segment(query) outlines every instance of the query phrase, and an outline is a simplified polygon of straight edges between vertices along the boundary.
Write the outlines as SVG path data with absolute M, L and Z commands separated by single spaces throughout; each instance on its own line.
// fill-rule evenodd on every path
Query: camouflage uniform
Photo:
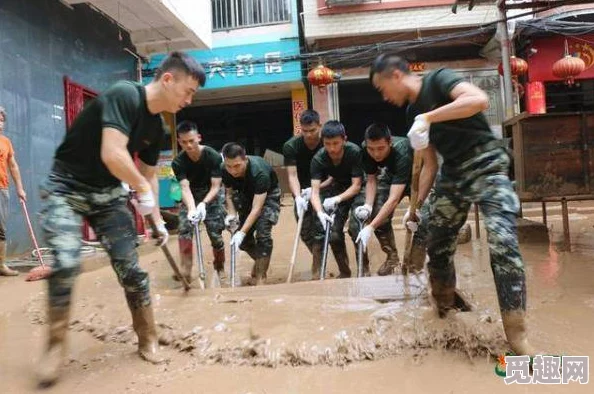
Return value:
M 135 223 L 131 213 L 127 206 L 128 194 L 121 186 L 98 188 L 81 183 L 66 175 L 52 172 L 40 188 L 42 207 L 40 223 L 48 246 L 54 250 L 55 261 L 52 266 L 52 275 L 48 278 L 49 286 L 49 302 L 52 307 L 69 307 L 72 289 L 76 277 L 80 271 L 80 252 L 81 244 L 80 235 L 83 217 L 88 219 L 102 245 L 110 256 L 112 265 L 120 283 L 124 289 L 127 301 L 132 310 L 150 305 L 149 280 L 147 273 L 139 267 L 137 249 L 137 233 Z

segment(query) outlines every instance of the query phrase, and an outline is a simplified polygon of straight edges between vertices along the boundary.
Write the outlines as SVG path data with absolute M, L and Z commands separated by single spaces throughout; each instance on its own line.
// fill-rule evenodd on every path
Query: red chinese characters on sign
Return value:
M 292 104 L 293 121 L 294 129 L 294 135 L 299 135 L 301 132 L 301 126 L 299 121 L 301 114 L 306 108 L 306 104 L 305 100 L 295 100 Z
M 409 64 L 409 70 L 412 72 L 421 72 L 425 71 L 425 63 L 419 62 L 414 62 Z
M 527 59 L 529 65 L 528 74 L 529 81 L 562 81 L 562 79 L 554 76 L 552 71 L 554 63 L 563 57 L 564 53 L 564 44 L 566 37 L 559 36 L 551 37 L 535 38 L 531 47 L 538 51 Z M 590 44 L 594 39 L 594 34 L 575 37 L 567 37 L 569 52 L 571 55 L 580 57 L 585 63 L 586 67 L 584 71 L 575 78 L 578 79 L 590 79 L 594 78 L 594 45 Z

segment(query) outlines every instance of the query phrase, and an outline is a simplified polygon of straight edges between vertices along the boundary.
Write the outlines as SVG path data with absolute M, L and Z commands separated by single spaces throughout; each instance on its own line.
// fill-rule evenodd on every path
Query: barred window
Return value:
M 238 28 L 290 22 L 289 0 L 212 0 L 212 11 L 213 31 L 229 30 Z

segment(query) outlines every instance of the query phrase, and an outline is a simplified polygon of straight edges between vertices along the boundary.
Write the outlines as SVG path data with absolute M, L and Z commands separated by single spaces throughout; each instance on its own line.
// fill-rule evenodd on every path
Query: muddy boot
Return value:
M 255 278 L 256 282 L 256 286 L 265 284 L 267 277 L 267 271 L 269 267 L 270 263 L 271 256 L 269 255 L 267 256 L 263 256 L 257 259 L 255 264 L 256 270 L 256 274 Z
M 193 264 L 192 239 L 178 238 L 178 242 L 179 246 L 181 262 L 180 272 L 185 278 L 188 283 L 192 283 L 192 277 L 191 273 Z M 175 273 L 172 278 L 177 281 L 181 281 Z
M 421 272 L 424 268 L 426 257 L 426 247 L 413 243 L 411 249 L 409 267 L 409 273 L 416 273 Z
M 69 323 L 69 317 L 70 307 L 50 307 L 48 311 L 48 339 L 47 346 L 39 362 L 37 369 L 37 374 L 38 382 L 41 387 L 47 387 L 55 383 L 59 376 L 66 357 L 66 339 Z
M 312 245 L 312 280 L 320 280 L 320 275 L 323 250 L 323 244 L 316 243 Z
M 213 255 L 214 257 L 213 266 L 217 273 L 220 279 L 223 279 L 225 276 L 224 268 L 225 260 L 225 251 L 224 247 L 220 249 L 214 249 L 213 247 Z
M 387 256 L 385 261 L 382 266 L 378 269 L 377 274 L 380 276 L 385 276 L 393 274 L 395 269 L 397 268 L 400 263 L 398 253 L 395 242 L 393 231 L 389 231 L 378 236 L 378 240 L 381 246 L 382 251 L 384 251 Z
M 168 361 L 159 354 L 158 341 L 152 305 L 147 306 L 133 309 L 131 309 L 131 313 L 133 322 L 133 327 L 138 337 L 138 353 L 143 359 L 153 364 L 159 364 Z
M 447 314 L 448 311 L 455 308 L 455 284 L 447 284 L 440 280 L 436 279 L 430 275 L 430 281 L 432 292 L 432 296 L 436 304 L 438 312 L 440 318 L 444 318 Z
M 516 355 L 528 355 L 533 357 L 535 356 L 535 352 L 531 345 L 529 344 L 527 336 L 527 331 L 525 315 L 526 315 L 525 311 L 521 310 L 515 310 L 502 312 L 502 320 L 507 339 L 511 349 Z
M 339 279 L 344 278 L 351 278 L 351 270 L 349 266 L 349 259 L 346 250 L 346 245 L 342 244 L 335 244 L 330 246 L 332 246 L 332 250 L 339 269 Z
M 0 241 L 0 276 L 16 276 L 19 274 L 18 271 L 13 270 L 6 266 L 5 263 L 5 241 Z

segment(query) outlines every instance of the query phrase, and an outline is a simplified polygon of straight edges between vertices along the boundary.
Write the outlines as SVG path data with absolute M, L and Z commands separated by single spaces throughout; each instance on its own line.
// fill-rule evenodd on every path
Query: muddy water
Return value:
M 475 307 L 474 312 L 451 314 L 445 319 L 438 319 L 430 306 L 421 278 L 404 283 L 393 277 L 306 282 L 308 266 L 306 254 L 302 251 L 296 272 L 297 283 L 272 285 L 256 288 L 193 290 L 187 294 L 170 277 L 169 268 L 157 250 L 142 257 L 142 264 L 150 272 L 156 316 L 160 326 L 162 349 L 172 360 L 168 365 L 153 367 L 138 360 L 134 353 L 135 338 L 123 295 L 109 267 L 79 277 L 71 328 L 69 360 L 63 381 L 51 392 L 214 392 L 218 393 L 357 392 L 393 392 L 397 388 L 409 392 L 470 392 L 483 387 L 489 392 L 503 389 L 515 392 L 554 392 L 562 387 L 542 386 L 506 387 L 493 371 L 492 354 L 500 354 L 505 348 L 484 240 L 460 246 L 456 261 L 459 286 L 468 294 Z M 594 321 L 594 264 L 589 253 L 558 254 L 551 248 L 536 245 L 523 247 L 528 272 L 530 325 L 533 344 L 549 353 L 572 355 L 594 355 L 591 331 Z M 42 284 L 0 279 L 0 392 L 26 392 L 33 389 L 32 369 L 42 347 L 45 289 Z M 274 230 L 276 243 L 271 270 L 271 283 L 285 282 L 293 224 L 286 218 L 287 227 Z M 242 255 L 239 275 L 247 276 L 252 265 L 249 257 Z M 372 244 L 372 269 L 382 264 L 383 254 Z M 591 392 L 574 383 L 563 388 L 565 392 Z M 397 231 L 398 241 L 402 243 L 402 231 Z M 329 262 L 331 271 L 335 271 L 335 263 Z

